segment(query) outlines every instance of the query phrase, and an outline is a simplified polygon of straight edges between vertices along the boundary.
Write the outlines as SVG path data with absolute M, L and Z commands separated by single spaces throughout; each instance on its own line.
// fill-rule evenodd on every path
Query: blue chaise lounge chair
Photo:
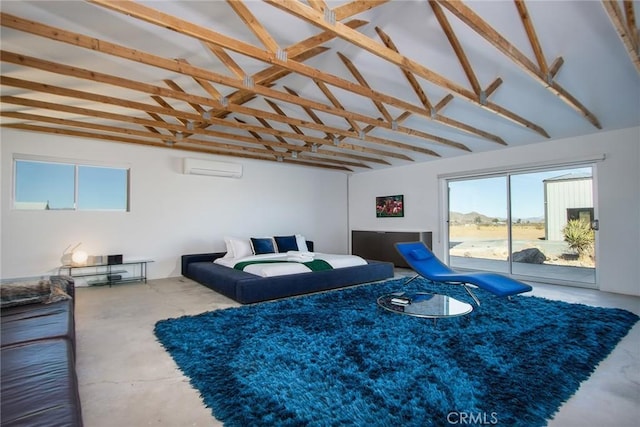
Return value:
M 470 284 L 501 297 L 506 297 L 530 291 L 532 287 L 527 284 L 497 273 L 485 272 L 456 272 L 440 261 L 423 242 L 403 242 L 395 244 L 396 249 L 418 275 L 410 279 L 407 283 L 419 276 L 423 277 L 435 283 L 462 285 L 475 302 L 480 306 L 480 302 L 468 285 Z

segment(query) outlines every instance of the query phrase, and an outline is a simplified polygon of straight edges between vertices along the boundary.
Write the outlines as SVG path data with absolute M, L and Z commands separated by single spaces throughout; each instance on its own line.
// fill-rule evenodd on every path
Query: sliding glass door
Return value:
M 449 181 L 449 253 L 451 266 L 455 267 L 496 271 L 507 273 L 509 270 L 507 260 L 509 252 L 508 241 L 508 228 L 506 224 L 508 214 L 507 179 L 503 176 L 454 181 Z
M 449 199 L 448 222 L 449 264 L 457 268 L 493 271 L 546 280 L 553 282 L 568 282 L 590 287 L 595 285 L 596 262 L 594 225 L 596 209 L 593 194 L 593 167 L 582 167 L 496 174 L 491 176 L 469 177 L 447 180 Z

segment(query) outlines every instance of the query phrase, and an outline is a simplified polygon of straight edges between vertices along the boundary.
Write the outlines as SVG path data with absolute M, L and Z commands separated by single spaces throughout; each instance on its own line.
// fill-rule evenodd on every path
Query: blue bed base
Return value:
M 388 279 L 394 276 L 394 268 L 391 262 L 370 261 L 365 265 L 272 277 L 263 277 L 213 263 L 215 259 L 225 256 L 224 252 L 217 253 L 190 254 L 182 256 L 182 275 L 242 304 L 247 304 L 304 294 Z

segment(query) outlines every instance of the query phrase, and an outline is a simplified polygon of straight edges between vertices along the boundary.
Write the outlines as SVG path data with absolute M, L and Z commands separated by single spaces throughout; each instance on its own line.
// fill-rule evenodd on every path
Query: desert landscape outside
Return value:
M 458 224 L 449 226 L 450 256 L 482 258 L 506 261 L 509 259 L 507 224 Z M 595 268 L 595 256 L 579 257 L 577 253 L 569 248 L 567 243 L 563 241 L 551 241 L 545 240 L 545 233 L 544 224 L 512 224 L 513 253 L 529 248 L 537 248 L 545 255 L 546 259 L 545 263 L 558 265 L 588 267 Z
M 568 168 L 496 174 L 448 180 L 449 202 L 448 234 L 449 250 L 449 261 L 452 267 L 472 268 L 516 274 L 544 275 L 545 277 L 566 276 L 579 270 L 588 283 L 595 280 L 596 257 L 595 250 L 595 233 L 591 228 L 595 218 L 593 194 L 593 172 L 591 167 Z

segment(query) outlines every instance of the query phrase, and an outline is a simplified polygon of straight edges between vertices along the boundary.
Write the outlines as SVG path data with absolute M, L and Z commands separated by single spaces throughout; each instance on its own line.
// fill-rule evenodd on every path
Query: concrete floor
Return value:
M 182 278 L 171 278 L 109 287 L 77 288 L 76 304 L 77 365 L 84 422 L 86 427 L 139 426 L 222 426 L 201 401 L 197 391 L 192 388 L 169 356 L 156 341 L 152 330 L 157 320 L 230 307 L 238 304 L 188 279 Z M 640 417 L 640 322 L 631 331 L 570 400 L 564 405 L 548 425 L 552 427 L 619 426 L 636 426 Z M 640 314 L 640 298 L 599 292 L 594 290 L 547 285 L 534 285 L 534 295 L 571 302 L 610 307 L 619 307 Z

